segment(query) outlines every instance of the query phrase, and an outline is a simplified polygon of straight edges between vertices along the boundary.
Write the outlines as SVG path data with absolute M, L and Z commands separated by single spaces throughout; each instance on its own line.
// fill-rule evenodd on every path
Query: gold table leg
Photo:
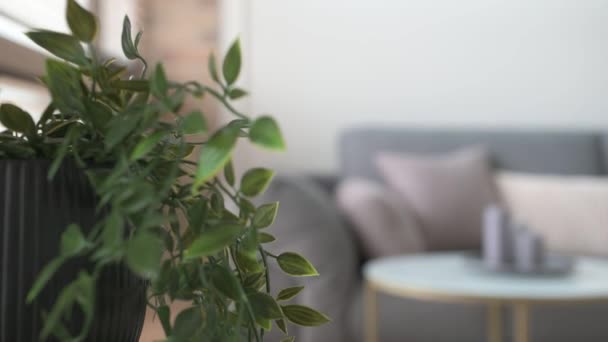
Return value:
M 514 342 L 529 342 L 529 309 L 528 304 L 522 303 L 518 303 L 514 305 Z
M 503 342 L 503 336 L 502 321 L 501 312 L 502 308 L 499 302 L 489 303 L 488 306 L 487 329 L 487 342 Z
M 365 310 L 366 318 L 365 316 L 366 324 L 366 342 L 378 342 L 378 334 L 377 319 L 378 321 L 377 313 L 377 294 L 372 284 L 368 283 L 366 285 L 366 297 Z

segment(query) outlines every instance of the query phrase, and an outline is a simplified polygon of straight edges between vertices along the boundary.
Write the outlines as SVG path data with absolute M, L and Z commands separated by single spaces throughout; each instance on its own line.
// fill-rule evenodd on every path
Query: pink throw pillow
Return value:
M 356 234 L 361 242 L 366 257 L 371 258 L 408 253 L 423 252 L 425 244 L 421 235 L 420 228 L 413 213 L 396 193 L 392 192 L 381 184 L 366 179 L 345 179 L 338 187 L 336 193 L 337 205 L 352 224 Z
M 479 248 L 481 241 L 481 217 L 485 206 L 497 202 L 499 198 L 494 182 L 487 151 L 480 148 L 470 148 L 439 156 L 427 156 L 387 153 L 380 153 L 376 159 L 376 165 L 387 184 L 398 192 L 401 196 L 414 210 L 423 229 L 423 234 L 430 250 L 446 250 Z

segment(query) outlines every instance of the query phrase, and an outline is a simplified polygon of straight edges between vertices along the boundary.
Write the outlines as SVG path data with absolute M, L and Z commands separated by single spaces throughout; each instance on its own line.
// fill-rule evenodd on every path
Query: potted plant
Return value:
M 209 58 L 208 69 L 215 84 L 210 86 L 194 82 L 178 83 L 167 79 L 161 63 L 150 71 L 138 48 L 142 32 L 133 39 L 129 19 L 125 17 L 121 43 L 126 58 L 141 62 L 141 72 L 133 76 L 113 59 L 99 60 L 92 45 L 97 29 L 96 18 L 73 0 L 68 0 L 66 13 L 71 34 L 39 30 L 27 33 L 30 39 L 56 57 L 46 61 L 46 73 L 41 78 L 53 98 L 38 122 L 16 105 L 4 103 L 0 106 L 0 121 L 6 129 L 0 136 L 0 341 L 60 340 L 65 341 L 138 341 L 146 305 L 154 309 L 169 341 L 261 341 L 274 320 L 288 340 L 286 321 L 310 327 L 328 322 L 328 317 L 306 306 L 278 304 L 297 296 L 302 287 L 283 289 L 273 298 L 268 264 L 275 261 L 284 272 L 294 276 L 317 276 L 317 270 L 303 257 L 290 251 L 275 256 L 263 247 L 275 238 L 262 230 L 272 224 L 278 209 L 278 202 L 255 206 L 250 200 L 264 191 L 275 173 L 267 168 L 253 168 L 236 180 L 230 156 L 239 138 L 267 148 L 281 151 L 285 146 L 277 123 L 269 116 L 251 117 L 235 109 L 230 103 L 248 94 L 235 85 L 241 66 L 239 41 L 233 43 L 218 69 L 214 55 Z M 187 97 L 217 100 L 234 116 L 234 120 L 210 133 L 200 110 L 182 114 L 180 110 Z M 170 303 L 176 300 L 189 302 L 188 308 L 172 315 Z M 224 201 L 232 201 L 237 210 L 227 210 Z M 199 138 L 208 132 L 209 139 Z

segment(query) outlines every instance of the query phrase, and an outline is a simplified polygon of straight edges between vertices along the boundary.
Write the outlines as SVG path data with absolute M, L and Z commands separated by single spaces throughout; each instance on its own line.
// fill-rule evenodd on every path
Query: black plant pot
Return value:
M 30 305 L 25 304 L 25 298 L 36 276 L 48 261 L 58 255 L 60 235 L 70 222 L 79 224 L 85 232 L 92 227 L 99 217 L 95 212 L 97 198 L 84 173 L 68 163 L 61 168 L 52 181 L 46 180 L 50 162 L 45 160 L 0 160 L 0 342 L 37 342 L 42 323 L 41 310 L 49 311 L 60 290 L 78 275 L 80 270 L 87 266 L 84 260 L 75 260 L 63 266 L 49 282 L 36 301 Z M 97 292 L 95 316 L 92 328 L 86 342 L 137 342 L 141 333 L 146 307 L 146 282 L 134 275 L 125 267 L 116 265 L 104 271 L 97 284 Z M 67 328 L 73 333 L 80 331 L 81 314 L 74 309 L 73 317 Z

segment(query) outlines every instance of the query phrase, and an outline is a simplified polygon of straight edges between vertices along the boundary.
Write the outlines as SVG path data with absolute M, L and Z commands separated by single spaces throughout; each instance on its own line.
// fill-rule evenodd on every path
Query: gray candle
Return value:
M 540 269 L 543 260 L 544 252 L 544 243 L 539 235 L 528 230 L 521 229 L 515 234 L 515 266 L 517 271 L 530 273 Z
M 482 251 L 484 260 L 490 267 L 499 268 L 512 260 L 512 233 L 507 212 L 502 208 L 496 205 L 490 205 L 485 208 L 483 215 L 482 230 Z

